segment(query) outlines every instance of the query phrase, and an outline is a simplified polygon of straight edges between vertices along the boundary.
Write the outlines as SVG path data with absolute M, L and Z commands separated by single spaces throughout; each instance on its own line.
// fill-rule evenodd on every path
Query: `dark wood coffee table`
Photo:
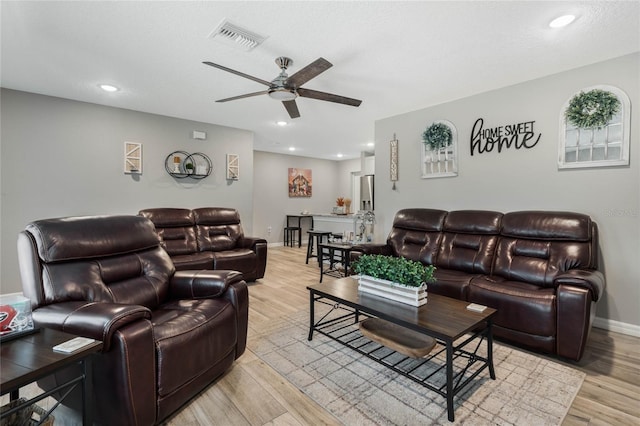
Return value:
M 453 398 L 484 370 L 488 368 L 491 379 L 495 379 L 492 351 L 492 318 L 497 310 L 487 307 L 481 314 L 466 309 L 468 302 L 428 293 L 428 303 L 420 307 L 415 307 L 358 291 L 358 282 L 353 276 L 326 283 L 307 286 L 310 293 L 310 329 L 308 339 L 312 340 L 314 330 L 351 348 L 446 398 L 449 421 L 454 421 Z M 363 338 L 354 324 L 360 323 L 361 318 L 376 317 L 435 338 L 438 343 L 433 351 L 426 357 L 418 361 L 397 361 L 395 357 L 392 363 L 388 355 L 378 355 L 383 347 L 361 342 Z M 315 303 L 323 303 L 331 306 L 330 311 L 316 322 L 315 315 Z M 444 383 L 433 383 L 434 379 L 442 375 L 440 369 L 444 369 Z M 483 340 L 486 346 L 486 356 L 479 353 Z M 418 374 L 419 370 L 428 370 L 426 377 Z M 464 363 L 454 362 L 462 357 Z M 409 372 L 404 365 L 410 365 Z M 433 369 L 433 364 L 437 364 L 437 368 Z

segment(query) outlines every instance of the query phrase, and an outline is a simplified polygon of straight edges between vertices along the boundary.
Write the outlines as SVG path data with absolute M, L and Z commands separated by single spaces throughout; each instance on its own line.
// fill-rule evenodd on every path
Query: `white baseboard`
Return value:
M 636 337 L 640 337 L 640 326 L 608 319 L 597 317 L 593 321 L 593 326 L 602 329 L 619 333 Z
M 285 243 L 281 242 L 275 242 L 273 243 L 269 243 L 268 242 L 267 247 L 283 247 Z M 301 246 L 306 248 L 307 244 L 306 242 L 302 242 Z M 297 244 L 294 246 L 297 247 Z

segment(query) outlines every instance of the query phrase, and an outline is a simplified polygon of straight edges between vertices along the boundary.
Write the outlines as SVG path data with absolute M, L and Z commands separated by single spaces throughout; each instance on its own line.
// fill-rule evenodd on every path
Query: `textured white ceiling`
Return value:
M 285 153 L 293 145 L 296 155 L 330 159 L 358 157 L 368 142 L 374 142 L 374 121 L 380 119 L 630 53 L 640 50 L 640 1 L 548 1 L 344 2 L 217 2 L 211 1 L 155 2 L 13 2 L 1 1 L 1 65 L 0 82 L 3 87 L 251 130 L 255 132 L 255 150 Z M 268 81 L 276 77 L 279 71 L 273 60 L 280 55 L 294 59 L 289 75 L 321 56 L 335 65 L 303 86 L 363 100 L 359 108 L 302 98 L 296 100 L 302 117 L 291 121 L 281 103 L 263 96 L 216 104 L 213 100 L 263 90 L 264 85 L 203 65 L 202 61 L 215 62 Z M 260 46 L 248 53 L 207 37 L 224 18 L 269 38 Z M 565 29 L 550 29 L 547 22 L 564 13 L 577 14 L 577 21 Z M 97 88 L 98 83 L 111 83 L 122 89 L 110 95 Z M 283 128 L 274 123 L 284 119 L 292 124 Z

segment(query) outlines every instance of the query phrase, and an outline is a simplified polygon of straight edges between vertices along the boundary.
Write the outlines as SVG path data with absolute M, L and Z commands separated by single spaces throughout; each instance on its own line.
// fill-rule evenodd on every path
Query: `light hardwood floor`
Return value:
M 263 332 L 271 320 L 306 308 L 309 302 L 306 286 L 318 282 L 319 274 L 316 261 L 305 264 L 306 248 L 269 247 L 266 276 L 254 283 L 249 283 L 250 304 L 248 349 L 227 373 L 206 391 L 206 398 L 197 398 L 169 421 L 171 425 L 300 425 L 341 424 L 333 416 L 287 381 L 252 352 L 252 336 Z M 587 376 L 565 420 L 563 425 L 640 425 L 640 338 L 631 337 L 594 328 L 591 333 L 585 356 L 579 363 L 563 362 L 585 372 Z

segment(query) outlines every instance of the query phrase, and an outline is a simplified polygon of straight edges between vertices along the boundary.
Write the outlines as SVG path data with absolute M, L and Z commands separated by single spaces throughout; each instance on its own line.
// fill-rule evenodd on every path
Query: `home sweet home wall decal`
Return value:
M 470 149 L 472 157 L 476 151 L 480 154 L 492 152 L 495 147 L 499 153 L 504 149 L 513 147 L 516 149 L 526 148 L 527 149 L 533 148 L 540 141 L 541 133 L 536 134 L 534 130 L 534 125 L 535 121 L 530 121 L 490 128 L 484 128 L 484 122 L 483 118 L 478 118 L 474 124 L 471 134 L 470 143 Z

